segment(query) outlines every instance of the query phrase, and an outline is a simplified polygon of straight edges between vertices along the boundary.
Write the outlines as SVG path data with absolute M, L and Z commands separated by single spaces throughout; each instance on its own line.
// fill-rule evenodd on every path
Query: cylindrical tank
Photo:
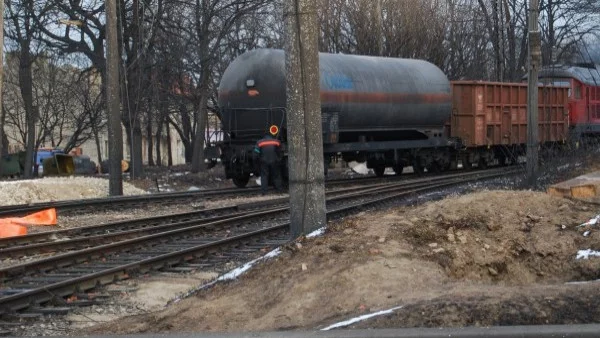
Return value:
M 422 60 L 319 53 L 320 79 L 320 92 L 322 112 L 337 112 L 339 117 L 339 133 L 350 132 L 411 129 L 441 129 L 449 119 L 451 112 L 451 101 L 450 84 L 446 76 L 437 66 Z M 264 114 L 270 114 L 270 123 L 276 122 L 279 117 L 277 110 L 286 107 L 285 57 L 283 50 L 265 49 L 257 49 L 241 55 L 232 62 L 223 74 L 219 88 L 219 106 L 222 108 L 224 131 L 235 131 L 241 137 L 244 130 L 267 130 Z M 270 108 L 270 112 L 266 113 L 265 108 Z

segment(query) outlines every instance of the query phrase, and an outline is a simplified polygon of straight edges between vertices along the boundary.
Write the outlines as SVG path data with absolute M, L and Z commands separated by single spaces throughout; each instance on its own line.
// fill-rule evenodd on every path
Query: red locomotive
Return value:
M 600 136 L 600 69 L 595 64 L 577 64 L 572 66 L 566 66 L 562 65 L 543 68 L 539 74 L 540 82 L 544 84 L 559 85 L 570 87 L 569 96 L 569 121 L 572 137 L 578 139 L 583 136 Z

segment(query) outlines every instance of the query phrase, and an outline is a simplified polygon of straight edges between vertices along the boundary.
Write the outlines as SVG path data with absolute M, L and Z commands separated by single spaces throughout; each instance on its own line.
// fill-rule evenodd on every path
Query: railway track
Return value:
M 218 220 L 230 217 L 240 216 L 247 213 L 251 210 L 266 210 L 271 207 L 286 205 L 289 201 L 287 196 L 275 199 L 196 211 L 180 213 L 115 222 L 104 224 L 35 233 L 23 236 L 0 239 L 0 259 L 17 258 L 24 256 L 80 249 L 95 245 L 105 244 L 113 241 L 136 237 L 157 232 Z M 451 178 L 462 177 L 464 173 L 452 175 L 422 178 L 399 182 L 393 186 L 408 188 L 419 185 L 424 182 L 435 182 Z M 340 195 L 356 192 L 367 191 L 379 188 L 392 183 L 380 183 L 365 188 L 361 186 L 328 191 L 326 196 L 330 198 Z
M 259 249 L 276 247 L 289 241 L 289 227 L 287 206 L 270 206 L 265 209 L 238 211 L 234 216 L 215 219 L 205 218 L 203 223 L 196 220 L 194 225 L 183 222 L 168 224 L 177 228 L 164 228 L 154 233 L 77 250 L 0 269 L 0 279 L 2 283 L 0 290 L 0 314 L 13 314 L 20 311 L 61 313 L 73 305 L 81 305 L 80 302 L 66 302 L 64 298 L 79 295 L 85 306 L 85 291 L 129 276 L 154 270 L 188 271 L 217 266 L 225 261 L 242 260 L 259 253 Z M 495 178 L 519 172 L 505 169 L 478 173 L 464 173 L 438 180 L 424 179 L 409 183 L 391 183 L 353 191 L 348 190 L 327 198 L 327 218 L 332 219 L 364 209 L 393 202 L 405 197 L 475 181 Z
M 146 195 L 124 196 L 79 200 L 72 200 L 16 205 L 0 206 L 0 217 L 16 217 L 54 207 L 61 216 L 90 213 L 150 207 L 155 206 L 167 206 L 196 203 L 208 200 L 235 197 L 246 197 L 260 194 L 260 187 L 252 187 L 250 188 L 232 188 L 182 192 L 150 194 Z M 383 178 L 371 177 L 362 177 L 347 179 L 330 180 L 326 182 L 327 188 L 337 188 L 347 186 L 367 185 L 376 183 L 397 181 L 405 178 L 409 175 L 389 176 Z
M 16 237 L 0 239 L 0 259 L 15 258 L 25 256 L 79 249 L 159 232 L 171 230 L 245 215 L 254 210 L 270 210 L 285 205 L 290 201 L 287 197 L 275 199 L 196 211 L 108 223 L 104 224 L 60 230 L 42 232 Z M 364 190 L 364 188 L 347 188 L 326 193 L 330 197 Z M 384 184 L 373 186 L 375 188 Z
M 248 196 L 259 193 L 259 188 L 249 188 L 245 189 L 229 188 L 227 189 L 220 189 L 171 193 L 163 193 L 143 195 L 110 197 L 106 198 L 61 201 L 29 204 L 2 206 L 0 208 L 0 217 L 10 217 L 21 216 L 30 213 L 50 208 L 56 208 L 59 215 L 80 214 L 87 213 L 149 207 L 155 205 L 167 206 L 188 203 L 192 203 L 214 198 L 222 198 L 236 196 Z

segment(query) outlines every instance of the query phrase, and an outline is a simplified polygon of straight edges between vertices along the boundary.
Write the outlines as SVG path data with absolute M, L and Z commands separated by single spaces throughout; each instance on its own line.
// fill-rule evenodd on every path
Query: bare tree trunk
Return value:
M 4 127 L 6 115 L 4 110 L 2 107 L 1 95 L 2 89 L 1 90 L 2 76 L 2 71 L 0 70 L 0 151 L 0 155 L 6 155 L 8 152 L 8 139 L 4 131 Z M 1 60 L 2 56 L 2 53 L 0 50 L 0 58 Z M 1 63 L 2 61 L 0 60 L 0 69 L 1 69 L 2 68 Z M 0 48 L 1 50 L 2 46 L 0 43 Z
M 24 178 L 32 178 L 32 169 L 35 163 L 34 159 L 35 153 L 35 144 L 36 140 L 35 129 L 36 118 L 33 103 L 33 92 L 32 69 L 32 59 L 30 53 L 30 46 L 28 41 L 21 43 L 19 75 L 19 80 L 21 95 L 23 99 L 25 110 L 27 125 L 26 160 L 25 158 Z
M 192 134 L 193 134 L 192 123 L 187 112 L 187 109 L 184 104 L 180 104 L 179 108 L 181 119 L 181 127 L 182 131 L 180 132 L 180 136 L 182 140 L 184 148 L 184 155 L 186 163 L 192 163 L 192 157 L 193 151 L 192 146 L 194 145 L 190 141 Z M 195 108 L 196 111 L 199 108 Z M 167 130 L 170 132 L 170 129 Z
M 555 21 L 556 21 L 554 9 L 555 4 L 553 0 L 548 0 L 547 7 L 548 35 L 548 39 L 546 47 L 546 52 L 541 54 L 543 55 L 542 65 L 545 65 L 554 63 L 556 58 L 555 51 L 556 38 L 555 33 Z
M 5 148 L 8 149 L 8 143 L 6 135 L 4 131 L 4 127 L 6 114 L 2 104 L 2 95 L 4 66 L 3 61 L 3 57 L 4 49 L 3 51 L 4 34 L 4 30 L 0 28 L 0 156 L 6 154 Z M 0 1 L 0 13 L 4 13 L 4 1 Z M 4 15 L 0 15 L 0 27 L 4 27 Z M 1 173 L 1 167 L 0 170 Z
M 164 121 L 161 115 L 161 118 L 160 118 L 157 126 L 156 139 L 155 145 L 156 149 L 156 166 L 162 166 L 162 160 L 161 156 L 162 156 L 161 150 L 161 146 L 162 142 L 161 143 L 162 135 L 162 131 L 164 123 Z
M 170 128 L 168 117 L 169 117 L 167 96 L 163 90 L 161 89 L 157 92 L 159 116 L 156 137 L 156 139 L 157 166 L 163 166 L 161 147 L 162 143 L 162 136 L 164 127 L 166 126 L 167 130 Z
M 143 162 L 142 151 L 140 151 L 136 154 L 131 154 L 131 158 L 132 160 L 131 165 L 131 169 L 130 173 L 132 176 L 132 178 L 141 178 L 143 171 Z M 133 147 L 132 151 L 142 150 L 143 139 L 143 135 L 141 126 L 139 122 L 135 122 L 133 130 L 133 141 L 132 145 Z
M 4 131 L 4 127 L 6 115 L 4 110 L 2 107 L 2 103 L 1 96 L 2 90 L 1 86 L 2 82 L 2 65 L 1 61 L 2 55 L 2 44 L 0 44 L 0 156 L 8 154 L 8 140 L 6 135 Z M 1 173 L 1 167 L 0 170 Z M 0 41 L 1 43 L 1 38 Z
M 208 67 L 202 67 L 202 72 L 200 90 L 200 99 L 199 101 L 197 123 L 193 147 L 192 162 L 191 173 L 205 172 L 206 168 L 204 164 L 204 137 L 207 121 L 207 110 L 206 108 L 208 100 L 208 82 L 210 78 Z
M 97 151 L 97 155 L 98 165 L 101 165 L 102 161 L 102 152 L 99 134 L 97 127 L 94 125 L 92 125 L 92 130 L 94 135 L 95 143 Z
M 381 4 L 382 0 L 376 0 L 374 18 L 376 25 L 375 35 L 376 39 L 376 51 L 378 56 L 381 56 L 383 53 L 383 49 L 384 37 L 383 32 L 382 15 L 382 11 Z
M 152 121 L 151 117 L 148 117 L 147 124 L 147 128 L 146 132 L 147 134 L 147 141 L 148 161 L 148 166 L 154 166 L 153 153 L 153 136 L 152 125 Z M 157 142 L 160 143 L 160 141 Z
M 508 73 L 509 81 L 514 81 L 519 80 L 515 77 L 517 77 L 517 66 L 516 62 L 517 54 L 516 45 L 517 39 L 515 31 L 515 25 L 511 24 L 511 12 L 508 4 L 508 0 L 503 0 L 504 5 L 505 17 L 505 27 L 507 27 L 507 31 L 508 51 L 509 54 L 508 59 L 508 65 L 509 69 Z M 516 12 L 514 5 L 513 7 L 513 12 Z
M 129 168 L 130 177 L 133 179 L 137 178 L 141 178 L 143 171 L 143 160 L 141 152 L 143 148 L 142 143 L 143 136 L 142 130 L 139 119 L 134 118 L 131 122 L 127 119 L 125 126 L 127 138 L 127 146 L 129 149 L 129 156 L 130 164 Z
M 142 129 L 139 111 L 140 111 L 140 70 L 143 57 L 139 52 L 139 47 L 140 43 L 139 38 L 139 0 L 133 0 L 133 22 L 128 27 L 131 40 L 131 52 L 127 58 L 128 62 L 126 66 L 122 67 L 123 73 L 123 78 L 126 78 L 125 89 L 126 96 L 122 98 L 122 102 L 125 114 L 122 115 L 122 120 L 127 130 L 128 144 L 130 152 L 130 176 L 132 179 L 139 178 L 143 175 L 143 160 Z M 120 47 L 123 53 L 124 38 L 122 35 Z M 122 9 L 121 14 L 125 15 Z M 125 34 L 121 30 L 120 34 Z M 125 3 L 122 0 L 121 4 Z
M 501 50 L 500 39 L 499 19 L 498 8 L 499 8 L 498 3 L 499 0 L 492 0 L 492 11 L 493 21 L 492 36 L 494 49 L 495 59 L 495 73 L 496 81 L 503 81 L 503 73 L 502 64 L 503 62 Z
M 171 138 L 170 125 L 167 121 L 166 127 L 167 126 L 166 132 L 167 134 L 167 146 L 168 164 L 167 162 L 168 167 L 169 167 L 173 166 L 172 151 L 171 142 Z
M 497 0 L 492 0 L 492 14 L 495 18 L 490 18 L 487 8 L 483 0 L 478 0 L 487 27 L 488 33 L 492 41 L 493 48 L 494 52 L 495 68 L 494 73 L 495 78 L 494 80 L 498 81 L 500 76 L 499 75 L 502 62 L 498 37 L 497 12 Z

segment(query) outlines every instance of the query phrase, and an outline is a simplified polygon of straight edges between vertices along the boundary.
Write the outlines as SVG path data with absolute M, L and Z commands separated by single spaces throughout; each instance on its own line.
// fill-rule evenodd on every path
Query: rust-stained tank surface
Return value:
M 426 61 L 421 60 L 320 53 L 320 92 L 322 111 L 339 113 L 339 131 L 361 131 L 442 128 L 450 116 L 451 108 L 450 84 L 444 73 L 436 66 Z M 265 111 L 255 111 L 251 109 L 286 108 L 285 56 L 283 50 L 265 49 L 257 49 L 239 56 L 227 69 L 223 75 L 219 89 L 219 105 L 223 110 L 223 123 L 226 130 L 231 128 L 237 131 L 263 129 L 268 122 Z M 278 115 L 269 117 L 271 121 L 284 118 Z M 236 116 L 230 111 L 237 110 Z

